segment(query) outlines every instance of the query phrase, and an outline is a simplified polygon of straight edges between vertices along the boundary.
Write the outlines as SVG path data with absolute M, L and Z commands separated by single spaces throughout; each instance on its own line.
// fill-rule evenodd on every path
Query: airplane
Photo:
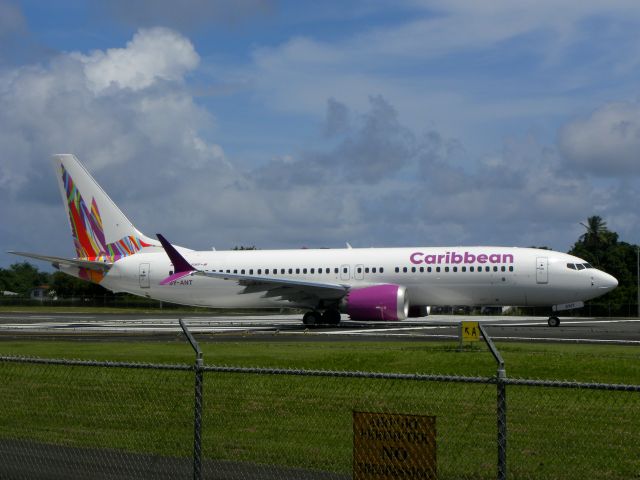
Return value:
M 213 251 L 196 251 L 173 245 L 159 233 L 156 240 L 141 233 L 127 218 L 73 154 L 58 154 L 52 158 L 60 190 L 68 217 L 77 257 L 66 258 L 14 251 L 9 253 L 49 262 L 64 273 L 99 284 L 114 292 L 124 292 L 161 301 L 193 306 L 227 308 L 250 308 L 291 307 L 305 310 L 302 320 L 305 325 L 339 324 L 343 312 L 353 320 L 397 321 L 426 316 L 431 306 L 553 306 L 553 313 L 548 320 L 549 327 L 561 324 L 556 312 L 582 307 L 585 301 L 602 295 L 614 289 L 618 283 L 614 277 L 569 254 L 542 249 L 493 246 L 475 246 L 388 248 L 358 248 L 328 249 Z

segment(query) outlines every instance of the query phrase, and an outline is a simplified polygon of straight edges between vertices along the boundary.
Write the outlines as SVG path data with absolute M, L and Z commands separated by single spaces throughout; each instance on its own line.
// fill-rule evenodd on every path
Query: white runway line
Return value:
M 542 337 L 514 337 L 510 336 L 496 337 L 491 336 L 492 340 L 511 340 L 534 341 L 538 341 L 566 343 L 590 343 L 599 344 L 604 343 L 623 344 L 627 344 L 631 345 L 636 344 L 640 344 L 640 340 L 597 339 L 568 338 Z
M 384 328 L 376 329 L 349 330 L 345 331 L 337 330 L 339 331 L 323 332 L 317 332 L 318 334 L 331 335 L 364 335 L 374 333 L 399 331 L 420 330 L 424 330 L 444 328 L 451 328 L 447 326 L 442 326 L 430 325 L 432 326 L 410 327 Z

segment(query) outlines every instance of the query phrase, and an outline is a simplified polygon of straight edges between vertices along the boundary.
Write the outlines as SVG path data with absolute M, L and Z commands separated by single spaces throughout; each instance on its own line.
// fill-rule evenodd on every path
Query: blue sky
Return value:
M 157 0 L 67 1 L 49 2 L 0 0 L 0 243 L 0 266 L 16 260 L 3 252 L 14 249 L 61 255 L 74 253 L 49 160 L 52 153 L 75 153 L 138 228 L 151 236 L 158 230 L 176 243 L 193 248 L 230 248 L 239 244 L 271 248 L 341 246 L 462 245 L 470 244 L 543 245 L 566 251 L 583 230 L 578 223 L 597 213 L 628 242 L 640 243 L 640 101 L 640 5 L 635 1 L 506 1 L 425 0 L 348 2 Z

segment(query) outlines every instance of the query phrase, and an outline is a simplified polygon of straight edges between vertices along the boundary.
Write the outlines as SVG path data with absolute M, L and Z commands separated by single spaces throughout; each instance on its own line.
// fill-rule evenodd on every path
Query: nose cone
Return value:
M 611 291 L 618 286 L 618 282 L 616 278 L 611 275 L 601 271 L 600 270 L 597 279 L 597 284 L 598 288 L 603 290 L 605 292 Z

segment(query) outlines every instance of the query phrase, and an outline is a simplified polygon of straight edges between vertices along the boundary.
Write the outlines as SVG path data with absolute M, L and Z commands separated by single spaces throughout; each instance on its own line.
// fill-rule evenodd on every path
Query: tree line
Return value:
M 584 259 L 595 267 L 613 275 L 619 280 L 619 287 L 594 301 L 598 303 L 625 304 L 637 304 L 637 282 L 636 263 L 638 246 L 620 240 L 618 234 L 608 229 L 606 222 L 600 216 L 591 216 L 584 225 L 585 231 L 574 244 L 568 253 Z M 110 296 L 115 295 L 97 284 L 90 283 L 59 272 L 49 273 L 40 271 L 29 262 L 13 263 L 8 269 L 0 268 L 0 292 L 8 291 L 27 296 L 31 290 L 45 284 L 60 297 L 89 296 Z M 240 246 L 233 250 L 253 250 L 255 246 Z

